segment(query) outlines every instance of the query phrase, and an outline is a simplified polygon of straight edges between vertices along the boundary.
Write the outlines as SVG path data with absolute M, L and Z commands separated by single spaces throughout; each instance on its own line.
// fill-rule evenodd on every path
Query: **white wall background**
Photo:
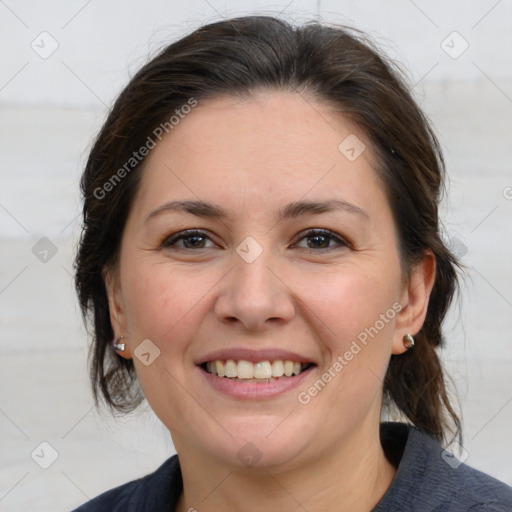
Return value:
M 468 268 L 460 308 L 454 308 L 447 323 L 448 348 L 442 353 L 459 394 L 469 464 L 512 484 L 512 334 L 512 150 L 510 120 L 512 113 L 512 4 L 511 0 L 449 1 L 406 0 L 318 1 L 299 0 L 272 2 L 204 0 L 182 1 L 90 0 L 0 0 L 0 330 L 0 454 L 0 509 L 6 512 L 68 510 L 109 488 L 153 471 L 173 450 L 168 433 L 148 409 L 116 421 L 94 410 L 88 386 L 86 364 L 87 338 L 78 313 L 72 279 L 72 261 L 79 230 L 78 180 L 88 150 L 109 106 L 128 79 L 155 50 L 201 25 L 224 17 L 252 13 L 274 14 L 298 22 L 314 18 L 353 25 L 372 33 L 390 54 L 410 70 L 410 81 L 419 100 L 436 127 L 445 150 L 450 178 L 449 193 L 444 206 L 447 234 Z M 36 243 L 49 250 L 46 263 L 37 257 Z M 44 470 L 30 456 L 35 449 L 40 464 L 51 463 L 54 449 L 57 460 Z M 39 446 L 45 440 L 52 448 Z

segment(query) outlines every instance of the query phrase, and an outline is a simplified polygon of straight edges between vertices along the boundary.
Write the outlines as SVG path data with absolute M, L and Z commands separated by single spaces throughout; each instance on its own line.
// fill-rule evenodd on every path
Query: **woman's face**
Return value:
M 117 335 L 125 335 L 143 391 L 150 405 L 171 432 L 177 449 L 235 465 L 288 466 L 326 455 L 351 439 L 375 434 L 380 418 L 383 380 L 391 354 L 403 352 L 402 338 L 406 332 L 419 330 L 423 318 L 411 318 L 409 288 L 402 278 L 395 228 L 390 207 L 372 164 L 369 141 L 353 124 L 318 101 L 307 101 L 299 94 L 266 91 L 244 102 L 222 97 L 199 104 L 150 152 L 123 236 L 119 265 L 108 281 L 112 320 Z M 221 374 L 227 371 L 230 377 L 211 374 L 212 367 Z M 293 376 L 281 375 L 292 370 L 303 372 Z

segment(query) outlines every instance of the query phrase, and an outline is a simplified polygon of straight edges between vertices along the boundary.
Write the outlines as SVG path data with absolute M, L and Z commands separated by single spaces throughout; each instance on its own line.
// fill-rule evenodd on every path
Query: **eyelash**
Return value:
M 342 237 L 330 231 L 322 229 L 311 229 L 301 233 L 299 240 L 300 241 L 307 238 L 312 238 L 316 236 L 322 236 L 338 242 L 338 247 L 319 248 L 318 251 L 328 251 L 345 247 L 351 247 L 351 245 Z M 205 231 L 194 229 L 189 229 L 172 235 L 163 241 L 162 246 L 164 248 L 170 248 L 177 242 L 188 238 L 201 237 L 211 239 Z M 179 247 L 177 249 L 186 250 L 194 250 L 193 248 Z M 312 248 L 301 248 L 311 251 L 316 252 L 316 249 Z M 195 250 L 208 249 L 208 247 L 201 247 Z

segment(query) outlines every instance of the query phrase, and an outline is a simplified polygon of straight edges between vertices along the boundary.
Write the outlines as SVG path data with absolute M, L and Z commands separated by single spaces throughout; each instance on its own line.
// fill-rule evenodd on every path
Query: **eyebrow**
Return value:
M 367 211 L 357 206 L 342 200 L 334 199 L 323 201 L 299 201 L 290 203 L 280 210 L 278 217 L 280 221 L 287 219 L 296 218 L 302 215 L 315 215 L 338 210 L 344 211 L 361 217 L 366 220 L 370 219 Z M 185 201 L 173 201 L 166 203 L 149 213 L 144 222 L 148 222 L 149 220 L 166 212 L 183 212 L 192 214 L 199 217 L 208 218 L 214 218 L 222 220 L 228 220 L 232 219 L 222 207 L 202 201 L 183 200 Z

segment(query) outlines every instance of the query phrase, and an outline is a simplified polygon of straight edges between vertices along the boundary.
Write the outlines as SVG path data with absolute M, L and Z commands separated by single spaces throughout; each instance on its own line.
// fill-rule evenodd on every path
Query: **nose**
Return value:
M 224 278 L 220 284 L 220 289 L 214 309 L 219 322 L 232 325 L 237 324 L 246 331 L 262 331 L 280 324 L 284 325 L 294 317 L 295 313 L 293 294 L 288 285 L 279 274 L 278 265 L 267 255 L 269 251 L 264 251 L 256 260 L 249 263 L 236 253 L 233 254 L 233 268 Z

